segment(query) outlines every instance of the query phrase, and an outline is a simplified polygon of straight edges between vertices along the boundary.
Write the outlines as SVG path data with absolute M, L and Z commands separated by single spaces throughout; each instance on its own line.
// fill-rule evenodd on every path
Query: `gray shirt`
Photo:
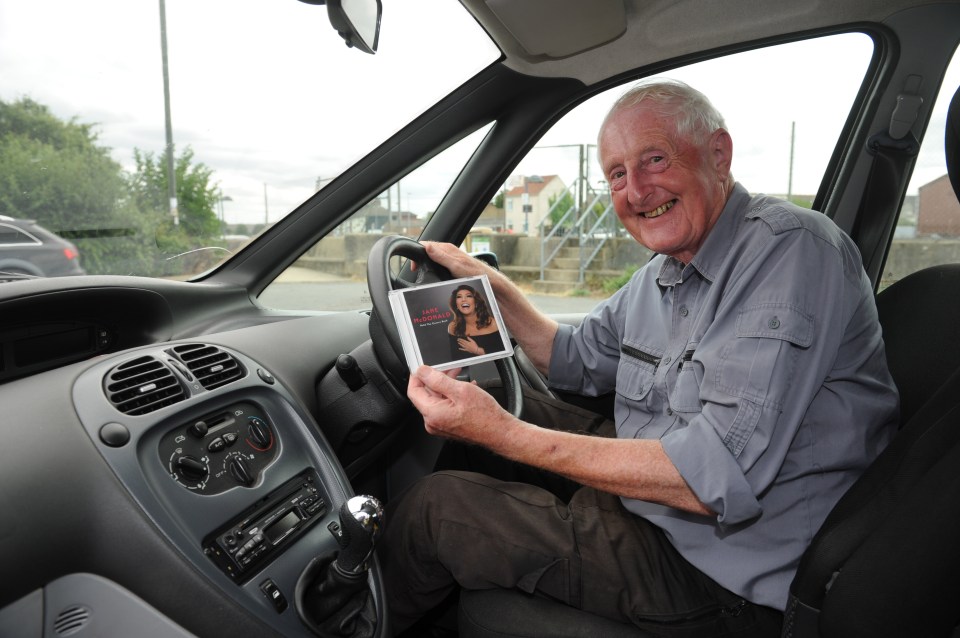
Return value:
M 898 393 L 887 368 L 873 292 L 854 244 L 828 217 L 767 196 L 752 197 L 737 183 L 720 218 L 689 265 L 660 254 L 637 272 L 626 286 L 596 308 L 579 327 L 561 326 L 554 343 L 549 378 L 554 387 L 589 395 L 615 392 L 615 420 L 619 438 L 660 439 L 667 454 L 698 498 L 718 515 L 714 518 L 694 515 L 656 504 L 623 498 L 625 507 L 662 528 L 683 556 L 718 583 L 758 604 L 784 609 L 798 560 L 833 505 L 893 436 L 898 418 Z

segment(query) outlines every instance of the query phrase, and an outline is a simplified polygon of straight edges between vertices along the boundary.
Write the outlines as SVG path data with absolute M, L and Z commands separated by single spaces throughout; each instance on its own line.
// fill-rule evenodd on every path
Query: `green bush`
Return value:
M 611 294 L 615 292 L 624 286 L 628 282 L 639 267 L 638 265 L 633 265 L 626 268 L 623 274 L 616 277 L 610 278 L 605 280 L 602 285 L 604 292 Z

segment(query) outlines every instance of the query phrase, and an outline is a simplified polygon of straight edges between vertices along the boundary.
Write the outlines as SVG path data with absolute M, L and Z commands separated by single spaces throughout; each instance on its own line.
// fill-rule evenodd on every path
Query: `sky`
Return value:
M 189 145 L 198 161 L 213 169 L 226 222 L 252 224 L 276 220 L 419 113 L 497 57 L 497 51 L 459 4 L 448 0 L 385 1 L 379 50 L 375 56 L 348 49 L 330 26 L 325 8 L 291 0 L 165 0 L 173 136 L 178 153 Z M 124 167 L 132 169 L 134 148 L 160 155 L 165 145 L 159 6 L 155 0 L 44 0 L 40 1 L 0 0 L 0 99 L 13 100 L 26 95 L 50 108 L 57 117 L 95 124 L 99 140 Z M 835 105 L 850 103 L 870 54 L 866 36 L 846 35 L 814 44 L 798 44 L 671 72 L 709 95 L 724 116 L 734 141 L 734 175 L 752 190 L 783 194 L 790 183 L 790 141 L 794 129 L 792 192 L 814 194 L 842 122 Z M 561 174 L 568 183 L 575 175 L 577 146 L 594 144 L 599 123 L 619 89 L 579 107 L 556 125 L 515 172 L 519 174 Z M 391 201 L 422 216 L 429 213 L 442 195 L 436 184 L 448 183 L 479 138 L 474 136 L 431 164 L 432 178 L 414 176 L 404 179 Z M 943 175 L 942 138 L 928 143 L 912 187 Z M 960 66 L 955 61 L 946 85 L 960 85 Z M 938 104 L 933 127 L 942 126 L 946 105 Z

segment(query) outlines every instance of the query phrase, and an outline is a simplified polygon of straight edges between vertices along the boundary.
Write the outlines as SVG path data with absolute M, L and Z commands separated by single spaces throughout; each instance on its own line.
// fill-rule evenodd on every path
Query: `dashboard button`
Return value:
M 105 444 L 111 447 L 121 447 L 130 441 L 130 432 L 124 425 L 115 422 L 108 423 L 101 427 L 99 433 L 101 441 Z
M 208 430 L 208 424 L 204 421 L 201 420 L 196 422 L 189 426 L 187 430 L 189 434 L 196 438 L 201 439 L 207 434 Z
M 272 604 L 278 613 L 282 613 L 287 607 L 287 601 L 277 586 L 271 579 L 266 579 L 260 586 L 261 591 Z

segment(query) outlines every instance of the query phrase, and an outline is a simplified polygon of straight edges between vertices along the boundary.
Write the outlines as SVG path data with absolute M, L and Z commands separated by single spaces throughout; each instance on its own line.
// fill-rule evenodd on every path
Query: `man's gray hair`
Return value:
M 723 117 L 704 94 L 684 83 L 676 80 L 657 80 L 644 82 L 629 89 L 614 103 L 604 120 L 601 132 L 612 115 L 622 109 L 636 106 L 642 103 L 662 116 L 674 118 L 678 135 L 697 144 L 703 144 L 712 133 L 720 128 L 727 129 Z

